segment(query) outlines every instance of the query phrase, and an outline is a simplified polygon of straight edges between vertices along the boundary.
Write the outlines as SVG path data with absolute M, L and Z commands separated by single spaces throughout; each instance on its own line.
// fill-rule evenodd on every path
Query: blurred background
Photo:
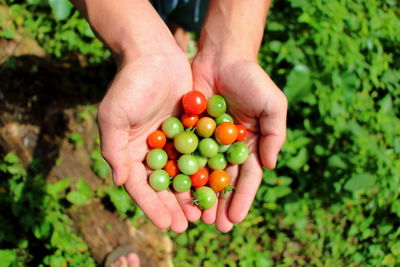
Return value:
M 289 101 L 287 141 L 279 157 L 275 171 L 264 171 L 263 181 L 248 218 L 227 234 L 221 234 L 212 226 L 195 223 L 184 233 L 179 235 L 154 229 L 123 189 L 115 187 L 111 182 L 109 168 L 100 154 L 96 119 L 96 108 L 115 72 L 110 54 L 95 36 L 86 22 L 67 0 L 0 0 L 0 266 L 96 266 L 102 263 L 105 256 L 117 246 L 131 242 L 141 254 L 152 259 L 159 266 L 288 266 L 400 266 L 400 60 L 400 4 L 394 0 L 287 0 L 273 1 L 258 62 L 285 93 Z

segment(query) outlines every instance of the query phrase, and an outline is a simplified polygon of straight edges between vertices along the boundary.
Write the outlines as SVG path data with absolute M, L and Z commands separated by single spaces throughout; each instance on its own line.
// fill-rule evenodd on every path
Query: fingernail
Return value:
M 115 184 L 117 184 L 117 177 L 115 172 L 113 169 L 112 173 L 112 177 Z
M 276 153 L 273 157 L 273 162 L 272 160 L 273 164 L 272 168 L 275 168 L 276 167 L 277 159 L 277 155 Z

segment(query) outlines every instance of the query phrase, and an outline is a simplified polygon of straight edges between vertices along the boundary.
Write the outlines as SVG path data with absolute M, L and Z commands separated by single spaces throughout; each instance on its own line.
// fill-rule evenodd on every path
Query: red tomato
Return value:
M 238 130 L 234 123 L 229 122 L 225 122 L 218 125 L 215 131 L 215 137 L 218 143 L 219 143 L 223 145 L 227 145 L 231 144 L 237 139 L 238 135 Z
M 182 124 L 183 124 L 185 128 L 195 127 L 196 124 L 199 119 L 200 118 L 196 115 L 189 115 L 186 113 L 184 113 L 181 117 Z
M 166 135 L 161 131 L 158 130 L 153 132 L 149 135 L 147 140 L 150 147 L 153 148 L 163 148 L 166 143 Z
M 226 171 L 222 170 L 214 170 L 210 175 L 208 183 L 211 188 L 216 192 L 220 192 L 230 185 L 230 177 L 228 173 Z
M 236 126 L 238 130 L 238 136 L 236 140 L 237 141 L 241 141 L 245 138 L 247 134 L 247 130 L 243 125 L 237 124 L 236 125 Z
M 187 93 L 183 96 L 182 101 L 183 107 L 186 113 L 191 114 L 197 115 L 202 113 L 203 112 L 207 109 L 207 102 L 205 97 L 201 92 L 193 90 L 193 91 Z
M 179 158 L 180 156 L 180 154 L 176 149 L 173 142 L 169 142 L 165 145 L 164 149 L 166 152 L 168 156 L 168 159 L 172 159 L 175 160 Z
M 176 160 L 168 160 L 165 166 L 164 165 L 164 169 L 170 176 L 171 177 L 175 177 L 179 172 L 179 170 L 178 165 Z
M 192 185 L 193 186 L 197 188 L 206 185 L 209 179 L 209 174 L 208 169 L 204 168 L 200 168 L 197 172 L 192 175 L 190 175 L 190 177 Z

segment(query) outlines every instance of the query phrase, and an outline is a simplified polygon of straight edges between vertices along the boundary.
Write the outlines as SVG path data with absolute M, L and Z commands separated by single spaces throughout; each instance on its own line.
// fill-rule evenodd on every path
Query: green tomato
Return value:
M 229 122 L 234 123 L 233 117 L 230 115 L 226 113 L 223 114 L 217 117 L 215 121 L 216 121 L 217 125 L 218 125 L 224 122 Z
M 218 95 L 213 95 L 208 101 L 208 105 L 207 110 L 208 114 L 212 116 L 213 117 L 217 117 L 221 115 L 226 112 L 226 102 L 224 98 L 222 96 Z
M 200 208 L 204 210 L 212 208 L 216 203 L 217 198 L 216 194 L 210 187 L 204 186 L 199 188 L 194 192 L 194 196 Z
M 214 170 L 222 170 L 226 168 L 227 166 L 227 161 L 223 153 L 217 153 L 216 155 L 208 159 L 208 167 L 209 167 Z
M 199 144 L 199 151 L 202 157 L 211 157 L 215 156 L 218 152 L 219 146 L 217 142 L 214 139 L 210 138 L 205 138 L 201 140 Z
M 230 163 L 235 164 L 240 164 L 244 163 L 247 159 L 249 155 L 249 151 L 247 145 L 242 142 L 237 142 L 233 144 L 232 144 L 227 153 L 227 158 Z
M 152 188 L 156 191 L 160 191 L 165 190 L 169 187 L 170 181 L 170 177 L 166 171 L 164 170 L 156 170 L 150 174 L 149 182 Z
M 197 159 L 199 164 L 199 168 L 202 168 L 206 166 L 207 164 L 207 158 L 203 157 L 198 153 L 201 153 L 197 151 L 192 155 L 195 156 Z
M 178 159 L 178 167 L 181 172 L 187 175 L 191 175 L 195 173 L 196 173 L 199 168 L 199 164 L 197 159 L 195 156 L 187 154 L 183 155 Z
M 231 144 L 227 145 L 219 145 L 219 148 L 218 152 L 221 153 L 225 153 L 230 148 Z
M 162 169 L 165 165 L 167 162 L 168 158 L 167 154 L 163 149 L 157 148 L 149 151 L 146 157 L 146 162 L 149 167 L 153 169 Z
M 197 137 L 194 133 L 190 132 L 183 132 L 174 137 L 174 145 L 177 151 L 183 154 L 188 154 L 193 152 L 197 149 L 198 143 L 199 142 Z
M 169 138 L 173 138 L 180 133 L 184 131 L 184 128 L 181 122 L 178 118 L 174 117 L 171 117 L 167 119 L 162 123 L 162 130 L 166 135 Z
M 211 137 L 214 132 L 216 127 L 216 123 L 212 118 L 208 117 L 203 117 L 197 122 L 196 127 L 196 133 L 202 137 L 208 138 L 206 137 Z
M 190 190 L 191 185 L 191 181 L 190 177 L 184 174 L 179 174 L 173 178 L 173 186 L 175 191 L 180 192 L 186 192 Z

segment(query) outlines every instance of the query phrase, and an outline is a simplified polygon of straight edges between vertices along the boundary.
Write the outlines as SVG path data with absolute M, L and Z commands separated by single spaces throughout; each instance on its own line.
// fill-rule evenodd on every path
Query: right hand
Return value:
M 113 178 L 116 185 L 124 185 L 126 190 L 151 221 L 159 228 L 170 228 L 175 232 L 182 232 L 186 230 L 189 221 L 197 221 L 201 215 L 201 211 L 190 203 L 191 196 L 189 192 L 177 194 L 168 191 L 156 192 L 149 187 L 146 167 L 143 162 L 148 151 L 147 140 L 148 135 L 159 127 L 167 117 L 179 115 L 181 96 L 192 89 L 192 78 L 190 65 L 184 54 L 177 47 L 161 52 L 153 52 L 145 53 L 121 64 L 117 73 L 100 105 L 98 112 L 102 154 L 112 168 Z

